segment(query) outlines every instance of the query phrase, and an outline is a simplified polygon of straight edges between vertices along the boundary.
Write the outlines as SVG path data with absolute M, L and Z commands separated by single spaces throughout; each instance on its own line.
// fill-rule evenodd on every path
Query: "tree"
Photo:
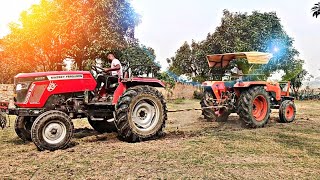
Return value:
M 320 14 L 320 2 L 316 3 L 312 9 L 311 9 L 313 14 L 314 15 L 312 16 L 317 18 Z
M 309 74 L 308 73 L 307 71 L 303 69 L 302 71 L 297 74 L 294 78 L 290 79 L 291 85 L 291 89 L 294 93 L 295 97 L 297 97 L 299 92 L 299 91 L 303 84 L 303 81 L 307 78 L 305 77 Z
M 156 75 L 160 71 L 160 67 L 159 62 L 155 61 L 156 57 L 155 52 L 151 47 L 147 47 L 144 45 L 142 45 L 137 42 L 137 43 L 132 44 L 127 48 L 124 50 L 119 52 L 118 55 L 121 61 L 125 62 L 130 64 L 133 75 L 140 75 L 151 74 Z
M 218 26 L 213 34 L 209 34 L 205 40 L 198 42 L 192 42 L 192 45 L 188 47 L 187 43 L 184 43 L 178 50 L 175 56 L 170 59 L 170 70 L 175 73 L 188 75 L 193 74 L 197 75 L 193 79 L 197 81 L 210 78 L 209 70 L 206 59 L 206 54 L 211 54 L 246 51 L 259 51 L 272 53 L 274 57 L 268 64 L 263 66 L 259 65 L 255 65 L 254 68 L 245 61 L 239 61 L 237 62 L 245 74 L 253 73 L 254 70 L 259 69 L 268 76 L 275 71 L 283 69 L 287 69 L 290 64 L 295 63 L 295 58 L 299 53 L 293 46 L 293 39 L 286 34 L 280 20 L 274 12 L 266 13 L 262 13 L 255 11 L 251 14 L 243 13 L 232 13 L 224 9 L 224 14 L 220 26 Z M 213 69 L 211 73 L 216 74 L 221 73 L 220 70 Z M 189 67 L 193 67 L 191 71 Z
M 3 39 L 4 50 L 9 57 L 16 60 L 18 64 L 23 64 L 23 68 L 18 69 L 22 72 L 43 71 L 56 70 L 56 64 L 61 63 L 64 58 L 69 57 L 73 58 L 81 70 L 85 61 L 94 59 L 101 56 L 111 50 L 122 50 L 128 47 L 130 41 L 134 38 L 133 34 L 135 26 L 139 23 L 139 17 L 131 6 L 128 0 L 85 0 L 81 1 L 67 0 L 41 0 L 40 4 L 34 5 L 28 10 L 22 13 L 20 19 L 19 23 L 10 25 L 11 33 Z
M 289 68 L 285 70 L 285 74 L 282 78 L 283 81 L 289 81 L 291 82 L 291 86 L 290 87 L 296 98 L 298 95 L 298 93 L 303 84 L 303 81 L 307 79 L 308 72 L 304 69 L 303 68 L 304 61 L 299 59 L 300 60 L 296 60 L 296 63 L 291 63 Z

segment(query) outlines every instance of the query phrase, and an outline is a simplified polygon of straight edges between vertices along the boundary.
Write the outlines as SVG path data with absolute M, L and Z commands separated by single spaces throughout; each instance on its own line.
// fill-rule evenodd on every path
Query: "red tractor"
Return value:
M 36 146 L 41 150 L 55 150 L 67 147 L 73 135 L 74 128 L 72 119 L 87 118 L 91 126 L 100 133 L 118 132 L 120 138 L 125 141 L 130 142 L 135 142 L 158 138 L 163 134 L 163 130 L 167 117 L 167 110 L 166 103 L 162 95 L 155 87 L 164 87 L 164 85 L 160 80 L 153 78 L 147 78 L 131 77 L 130 70 L 128 66 L 124 71 L 123 78 L 119 78 L 117 82 L 113 84 L 108 84 L 106 90 L 111 97 L 106 101 L 100 102 L 95 100 L 97 83 L 92 72 L 86 71 L 66 71 L 19 74 L 15 76 L 15 108 L 11 108 L 2 107 L 8 114 L 17 116 L 15 123 L 15 130 L 17 135 L 24 141 L 33 141 Z M 98 72 L 99 67 L 93 66 L 93 70 Z M 104 74 L 107 78 L 111 77 Z
M 256 52 L 243 52 L 239 53 L 233 53 L 210 55 L 207 56 L 209 67 L 223 70 L 221 74 L 219 74 L 219 81 L 209 81 L 203 82 L 204 96 L 200 104 L 203 108 L 202 113 L 206 119 L 211 120 L 215 119 L 217 121 L 226 121 L 231 113 L 237 113 L 240 117 L 249 127 L 256 128 L 264 127 L 268 122 L 270 117 L 271 109 L 279 109 L 279 114 L 280 122 L 288 123 L 295 121 L 296 109 L 294 102 L 294 98 L 289 95 L 290 86 L 290 82 L 282 84 L 278 83 L 273 83 L 264 81 L 250 80 L 250 78 L 257 79 L 251 77 L 262 75 L 258 74 L 244 75 L 241 73 L 234 76 L 230 74 L 226 74 L 227 76 L 223 77 L 225 72 L 224 70 L 229 67 L 230 63 L 234 60 L 239 59 L 247 59 L 249 64 L 267 64 L 272 56 L 272 54 Z M 226 82 L 222 80 L 226 78 Z

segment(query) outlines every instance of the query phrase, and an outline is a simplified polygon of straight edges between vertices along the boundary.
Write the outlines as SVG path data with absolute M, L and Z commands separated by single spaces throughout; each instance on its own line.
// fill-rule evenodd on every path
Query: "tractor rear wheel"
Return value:
M 35 117 L 26 117 L 18 116 L 15 121 L 15 126 L 14 126 L 16 134 L 17 134 L 19 138 L 26 142 L 27 141 L 32 141 L 31 136 L 31 129 L 33 122 L 33 121 Z
M 92 118 L 88 117 L 87 118 L 89 123 L 95 131 L 96 131 L 102 134 L 104 133 L 108 133 L 117 132 L 116 126 L 115 125 L 113 121 L 111 122 L 106 121 L 113 118 L 113 116 L 110 117 L 106 118 L 105 120 L 99 121 L 94 121 L 90 119 Z
M 295 102 L 293 102 L 289 100 L 286 100 L 282 102 L 279 109 L 279 118 L 281 123 L 290 123 L 294 121 L 295 120 L 296 112 L 296 107 L 294 103 Z
M 202 114 L 207 121 L 211 121 L 215 119 L 215 111 L 214 113 L 213 109 L 207 107 L 209 107 L 214 105 L 212 101 L 209 100 L 212 99 L 213 99 L 213 94 L 210 92 L 206 91 L 205 90 L 204 95 L 200 103 L 202 110 Z
M 115 123 L 119 133 L 119 137 L 125 141 L 130 142 L 137 142 L 151 139 L 155 139 L 163 135 L 163 128 L 165 127 L 165 123 L 167 119 L 167 110 L 166 103 L 163 96 L 159 91 L 152 87 L 148 86 L 136 86 L 131 88 L 130 88 L 122 95 L 117 104 L 116 109 L 116 116 Z
M 31 134 L 32 140 L 37 147 L 41 150 L 48 150 L 52 151 L 65 148 L 67 147 L 73 135 L 73 131 L 74 127 L 72 122 L 69 116 L 66 114 L 60 111 L 52 110 L 53 111 L 48 111 L 40 115 L 35 121 L 32 126 L 31 130 Z
M 268 123 L 270 116 L 270 101 L 269 96 L 265 90 L 264 87 L 260 86 L 255 86 L 243 92 L 242 93 L 238 102 L 238 114 L 243 121 L 247 124 L 247 126 L 254 128 L 259 128 L 263 127 Z
M 223 111 L 220 116 L 217 115 L 213 109 L 214 108 L 207 108 L 215 105 L 214 104 L 212 100 L 214 97 L 212 93 L 205 90 L 204 95 L 200 103 L 202 110 L 202 114 L 207 121 L 211 121 L 215 120 L 217 122 L 225 122 L 227 121 L 230 114 L 231 113 L 224 109 L 226 108 L 222 108 L 221 111 Z

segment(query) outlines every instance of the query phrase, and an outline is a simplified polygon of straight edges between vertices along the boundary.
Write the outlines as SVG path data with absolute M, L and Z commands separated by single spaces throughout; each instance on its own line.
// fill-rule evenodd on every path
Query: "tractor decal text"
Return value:
M 28 91 L 27 95 L 26 96 L 24 104 L 27 104 L 29 100 L 29 99 L 31 96 L 33 89 L 34 91 L 35 84 L 32 84 Z
M 61 80 L 76 79 L 83 79 L 83 75 L 81 74 L 74 74 L 70 75 L 56 75 L 48 76 L 46 77 L 50 80 Z
M 50 92 L 54 91 L 54 90 L 57 86 L 57 84 L 53 82 L 50 82 L 50 83 L 47 88 L 48 91 Z

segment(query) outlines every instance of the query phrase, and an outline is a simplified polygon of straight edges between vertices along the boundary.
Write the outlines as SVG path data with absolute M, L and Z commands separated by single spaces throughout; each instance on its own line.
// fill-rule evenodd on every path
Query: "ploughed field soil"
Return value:
M 65 150 L 39 152 L 32 143 L 25 143 L 16 136 L 13 129 L 13 120 L 10 127 L 0 132 L 0 179 L 135 179 L 197 179 L 201 178 L 216 179 L 320 179 L 320 101 L 308 101 L 306 102 L 296 102 L 298 109 L 298 113 L 296 121 L 290 124 L 281 124 L 276 122 L 278 115 L 278 111 L 273 111 L 270 123 L 264 129 L 248 129 L 239 121 L 237 116 L 232 114 L 227 123 L 207 122 L 201 117 L 201 111 L 170 113 L 165 131 L 166 136 L 158 140 L 132 144 L 119 141 L 116 134 L 99 134 L 92 130 L 85 120 L 75 121 L 75 136 L 70 147 Z M 199 102 L 195 100 L 168 102 L 169 110 L 191 108 L 199 108 Z

